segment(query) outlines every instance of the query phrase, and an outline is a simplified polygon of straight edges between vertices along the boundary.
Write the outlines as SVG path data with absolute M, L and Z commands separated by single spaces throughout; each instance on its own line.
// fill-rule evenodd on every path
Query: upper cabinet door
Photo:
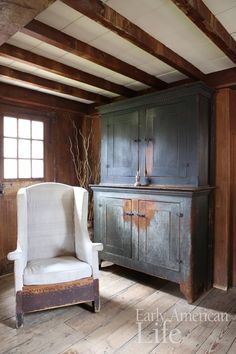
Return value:
M 136 173 L 139 168 L 139 163 L 138 159 L 139 153 L 139 111 L 132 111 L 130 112 L 116 114 L 108 117 L 103 121 L 102 156 L 103 182 L 110 181 L 108 182 L 123 183 L 134 183 Z
M 147 174 L 151 177 L 152 183 L 166 184 L 170 184 L 174 183 L 179 184 L 183 184 L 190 176 L 190 154 L 192 142 L 195 139 L 193 126 L 189 125 L 190 119 L 188 119 L 189 113 L 194 114 L 193 108 L 191 111 L 191 105 L 187 101 L 185 105 L 181 102 L 147 108 L 146 113 L 146 137 L 145 162 Z

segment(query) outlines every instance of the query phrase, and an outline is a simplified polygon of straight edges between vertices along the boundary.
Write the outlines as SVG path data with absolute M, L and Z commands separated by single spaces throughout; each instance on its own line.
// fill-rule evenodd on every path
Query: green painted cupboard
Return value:
M 211 276 L 210 268 L 212 239 L 209 224 L 209 211 L 212 176 L 212 138 L 213 134 L 212 113 L 212 91 L 201 83 L 189 85 L 118 102 L 100 107 L 102 123 L 101 166 L 101 185 L 93 186 L 95 218 L 94 223 L 95 240 L 104 243 L 104 250 L 101 254 L 101 260 L 105 260 L 179 283 L 181 290 L 189 302 L 193 302 L 210 284 Z M 134 187 L 137 170 L 141 178 L 141 186 Z

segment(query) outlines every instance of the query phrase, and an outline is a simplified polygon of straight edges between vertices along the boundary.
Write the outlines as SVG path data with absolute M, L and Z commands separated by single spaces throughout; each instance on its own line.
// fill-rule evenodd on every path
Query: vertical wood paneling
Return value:
M 236 286 L 236 92 L 231 90 L 230 93 L 230 106 L 231 128 L 231 194 L 230 192 L 231 198 L 231 206 L 230 210 L 231 212 L 230 216 L 231 224 L 231 228 L 230 261 L 230 268 L 231 282 L 233 286 Z
M 232 246 L 231 250 L 232 250 L 231 254 L 232 272 L 232 283 L 235 287 L 236 285 L 236 219 L 236 167 L 236 134 L 234 131 L 231 136 L 231 184 L 232 188 L 231 197 L 231 210 L 232 230 Z
M 72 185 L 76 185 L 77 183 L 71 154 L 70 149 L 69 136 L 73 140 L 74 133 L 72 124 L 71 119 L 73 119 L 77 125 L 78 129 L 82 126 L 83 119 L 79 116 L 63 113 L 59 113 L 56 117 L 53 122 L 52 127 L 52 147 L 54 155 L 52 163 L 54 163 L 54 181 Z
M 229 219 L 230 211 L 230 114 L 229 110 L 230 96 L 230 89 L 222 89 L 217 92 L 216 97 L 216 180 L 215 203 L 215 228 L 214 251 L 214 278 L 213 282 L 215 287 L 226 289 L 229 283 L 229 251 L 230 229 L 230 217 Z

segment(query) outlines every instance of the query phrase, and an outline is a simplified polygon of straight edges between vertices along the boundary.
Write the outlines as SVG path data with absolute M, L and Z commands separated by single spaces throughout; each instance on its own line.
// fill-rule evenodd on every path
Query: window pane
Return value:
M 43 158 L 43 141 L 32 141 L 32 158 Z
M 32 160 L 32 177 L 35 178 L 43 178 L 44 176 L 44 171 L 43 160 Z
M 12 178 L 17 178 L 17 160 L 15 159 L 4 159 L 4 177 L 5 179 Z
M 32 139 L 36 139 L 43 140 L 44 136 L 44 127 L 43 122 L 33 121 L 32 122 Z
M 39 121 L 33 121 L 26 119 L 20 119 L 12 117 L 4 117 L 3 134 L 4 132 L 3 141 L 4 173 L 4 178 L 9 179 L 26 178 L 24 179 L 37 178 L 44 178 L 44 123 Z
M 28 120 L 23 119 L 19 119 L 18 122 L 18 137 L 23 138 L 30 138 L 31 136 L 31 122 Z
M 4 136 L 15 137 L 17 137 L 17 120 L 16 118 L 8 117 L 4 117 Z
M 11 138 L 4 138 L 4 157 L 9 157 L 16 158 L 17 156 L 17 139 Z
M 21 158 L 30 158 L 31 156 L 31 147 L 30 140 L 27 140 L 19 139 L 18 144 L 18 157 Z
M 19 178 L 31 178 L 31 165 L 30 160 L 23 160 L 19 159 L 18 162 L 19 174 Z

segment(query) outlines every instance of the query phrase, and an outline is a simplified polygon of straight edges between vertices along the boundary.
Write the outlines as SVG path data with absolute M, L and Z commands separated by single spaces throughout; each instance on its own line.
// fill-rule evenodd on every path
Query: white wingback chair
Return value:
M 99 294 L 99 282 L 98 253 L 104 247 L 99 243 L 92 243 L 89 237 L 87 227 L 88 193 L 85 189 L 58 183 L 43 183 L 19 189 L 17 196 L 17 220 L 18 224 L 17 247 L 15 251 L 8 254 L 8 259 L 14 261 L 16 300 L 16 326 L 20 327 L 23 323 L 23 317 L 24 313 L 56 307 L 92 301 L 95 313 L 99 311 L 100 307 Z

